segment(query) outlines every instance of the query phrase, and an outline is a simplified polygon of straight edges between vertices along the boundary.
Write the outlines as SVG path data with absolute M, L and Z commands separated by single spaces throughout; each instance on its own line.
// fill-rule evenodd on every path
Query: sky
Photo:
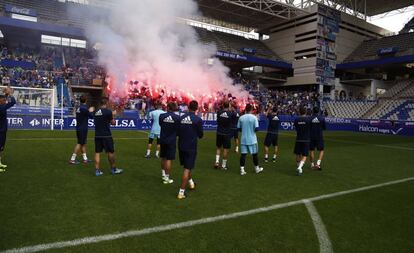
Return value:
M 387 16 L 381 15 L 376 16 L 369 18 L 368 17 L 368 22 L 372 23 L 376 25 L 397 33 L 401 30 L 406 23 L 413 17 L 414 17 L 414 8 L 410 8 L 409 11 L 399 14 L 394 14 L 392 13 Z

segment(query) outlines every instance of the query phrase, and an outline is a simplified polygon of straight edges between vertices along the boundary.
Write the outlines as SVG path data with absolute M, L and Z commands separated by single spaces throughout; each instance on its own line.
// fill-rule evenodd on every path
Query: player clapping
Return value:
M 324 145 L 323 132 L 326 128 L 325 120 L 324 116 L 323 116 L 318 113 L 320 112 L 318 107 L 314 107 L 313 110 L 313 114 L 311 118 L 311 123 L 310 146 L 310 155 L 311 165 L 312 169 L 317 170 L 321 170 L 321 164 L 324 154 Z M 315 155 L 315 150 L 316 148 L 319 152 L 318 159 L 315 165 L 314 161 Z
M 88 129 L 88 119 L 93 117 L 93 113 L 94 108 L 92 107 L 88 109 L 86 102 L 87 101 L 86 97 L 82 95 L 80 98 L 80 105 L 76 111 L 76 129 L 77 143 L 74 149 L 74 151 L 69 162 L 71 164 L 80 164 L 76 159 L 77 154 L 81 152 L 82 153 L 83 163 L 87 163 L 92 162 L 88 158 L 86 152 L 86 148 Z
M 302 175 L 303 171 L 303 167 L 309 154 L 310 132 L 310 120 L 308 116 L 306 116 L 307 111 L 305 107 L 300 107 L 299 111 L 300 115 L 295 119 L 294 124 L 297 133 L 296 137 L 296 141 L 294 149 L 294 154 L 296 155 L 297 169 L 296 168 L 297 175 Z
M 240 171 L 241 175 L 246 175 L 245 166 L 245 162 L 247 154 L 250 153 L 253 157 L 253 161 L 255 168 L 255 172 L 259 173 L 263 171 L 263 167 L 259 167 L 258 152 L 258 145 L 256 133 L 258 131 L 259 125 L 258 120 L 256 116 L 252 114 L 253 106 L 247 103 L 245 110 L 245 114 L 239 118 L 237 127 L 241 132 L 241 143 L 240 150 L 241 154 L 240 161 Z
M 100 108 L 94 112 L 95 132 L 95 175 L 100 177 L 103 173 L 100 167 L 100 154 L 104 149 L 108 156 L 108 160 L 111 168 L 111 174 L 114 175 L 122 173 L 123 169 L 118 169 L 115 165 L 114 144 L 110 128 L 110 125 L 115 125 L 114 115 L 115 116 L 117 111 L 112 111 L 107 108 L 108 98 L 103 98 L 100 104 Z
M 197 145 L 198 139 L 203 137 L 203 128 L 202 119 L 195 114 L 198 108 L 198 101 L 191 101 L 189 105 L 189 112 L 180 117 L 179 138 L 179 153 L 180 163 L 184 169 L 181 186 L 179 192 L 177 196 L 178 199 L 182 199 L 186 198 L 185 191 L 188 182 L 190 189 L 195 189 L 195 183 L 192 177 L 192 171 L 195 166 L 196 157 L 197 153 Z
M 160 144 L 159 145 L 160 131 L 159 116 L 164 113 L 166 112 L 161 109 L 161 102 L 157 101 L 155 105 L 155 110 L 151 111 L 148 115 L 150 120 L 152 120 L 152 126 L 150 131 L 148 143 L 147 147 L 147 151 L 145 156 L 148 160 L 151 156 L 151 149 L 153 141 L 155 138 L 157 140 L 156 157 L 159 158 Z
M 172 161 L 175 160 L 176 152 L 176 143 L 177 135 L 179 128 L 180 121 L 180 117 L 173 112 L 177 111 L 177 104 L 173 102 L 169 102 L 167 106 L 168 112 L 160 115 L 159 118 L 159 122 L 161 130 L 160 133 L 160 155 L 161 159 L 162 179 L 164 184 L 170 184 L 174 182 L 170 177 L 171 173 Z
M 278 134 L 279 130 L 280 122 L 277 111 L 279 111 L 278 110 L 277 106 L 270 106 L 267 111 L 266 114 L 268 121 L 268 125 L 267 132 L 264 143 L 265 151 L 264 159 L 266 163 L 268 161 L 269 150 L 270 146 L 274 146 L 273 162 L 277 162 L 276 161 L 278 150 Z
M 217 112 L 217 122 L 216 145 L 216 155 L 215 168 L 217 169 L 221 166 L 219 165 L 221 152 L 223 156 L 221 169 L 227 170 L 227 162 L 229 150 L 231 147 L 231 142 L 232 122 L 236 116 L 234 112 L 230 111 L 230 105 L 228 101 L 223 102 L 223 109 Z

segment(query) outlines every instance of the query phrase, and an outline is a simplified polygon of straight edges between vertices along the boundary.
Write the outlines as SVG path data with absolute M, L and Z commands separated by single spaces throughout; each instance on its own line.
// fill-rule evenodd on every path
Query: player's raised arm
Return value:
M 111 125 L 115 125 L 116 123 L 115 118 L 117 114 L 117 111 L 115 110 L 113 111 L 112 112 Z
M 10 101 L 6 104 L 4 105 L 4 109 L 6 110 L 12 107 L 16 104 L 16 100 L 15 99 L 12 95 L 13 93 L 13 89 L 9 88 L 11 87 L 6 87 L 3 92 L 4 92 L 5 96 L 10 98 Z

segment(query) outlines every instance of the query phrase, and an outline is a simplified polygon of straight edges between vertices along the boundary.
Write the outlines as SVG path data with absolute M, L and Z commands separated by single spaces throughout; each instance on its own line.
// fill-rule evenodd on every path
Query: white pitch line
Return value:
M 14 141 L 76 141 L 76 138 L 11 138 L 7 140 Z M 112 139 L 117 140 L 142 140 L 147 139 L 149 138 L 141 137 L 117 137 Z
M 333 253 L 333 251 L 332 244 L 330 240 L 325 226 L 316 208 L 312 202 L 308 200 L 304 200 L 304 203 L 312 220 L 318 239 L 320 247 L 320 253 Z
M 109 241 L 130 237 L 136 237 L 150 234 L 195 226 L 197 225 L 211 223 L 219 221 L 233 219 L 246 216 L 275 210 L 302 204 L 306 201 L 316 201 L 335 197 L 357 192 L 359 192 L 382 187 L 406 182 L 414 180 L 414 176 L 406 178 L 378 184 L 329 194 L 322 195 L 311 198 L 304 199 L 283 203 L 273 205 L 244 211 L 193 220 L 172 224 L 158 226 L 150 228 L 131 230 L 123 232 L 89 237 L 81 238 L 73 240 L 41 244 L 2 251 L 0 253 L 29 253 L 62 248 Z

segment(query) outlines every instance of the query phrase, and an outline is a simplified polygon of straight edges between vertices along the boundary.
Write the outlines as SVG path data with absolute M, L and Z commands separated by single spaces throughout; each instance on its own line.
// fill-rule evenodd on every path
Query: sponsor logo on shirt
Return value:
M 275 116 L 275 118 L 274 116 L 272 120 L 276 121 L 280 121 L 279 120 L 278 116 Z
M 103 115 L 101 110 L 98 110 L 95 114 L 95 116 L 102 116 Z
M 171 116 L 167 116 L 169 117 L 163 119 L 163 122 L 168 123 L 175 123 L 172 117 Z
M 192 123 L 191 118 L 192 117 L 189 116 L 185 117 L 185 118 L 181 120 L 181 124 L 192 124 L 193 122 Z
M 312 121 L 312 123 L 316 123 L 316 124 L 321 122 L 319 120 L 316 116 Z
M 229 118 L 229 117 L 226 112 L 224 112 L 219 116 L 225 118 Z

